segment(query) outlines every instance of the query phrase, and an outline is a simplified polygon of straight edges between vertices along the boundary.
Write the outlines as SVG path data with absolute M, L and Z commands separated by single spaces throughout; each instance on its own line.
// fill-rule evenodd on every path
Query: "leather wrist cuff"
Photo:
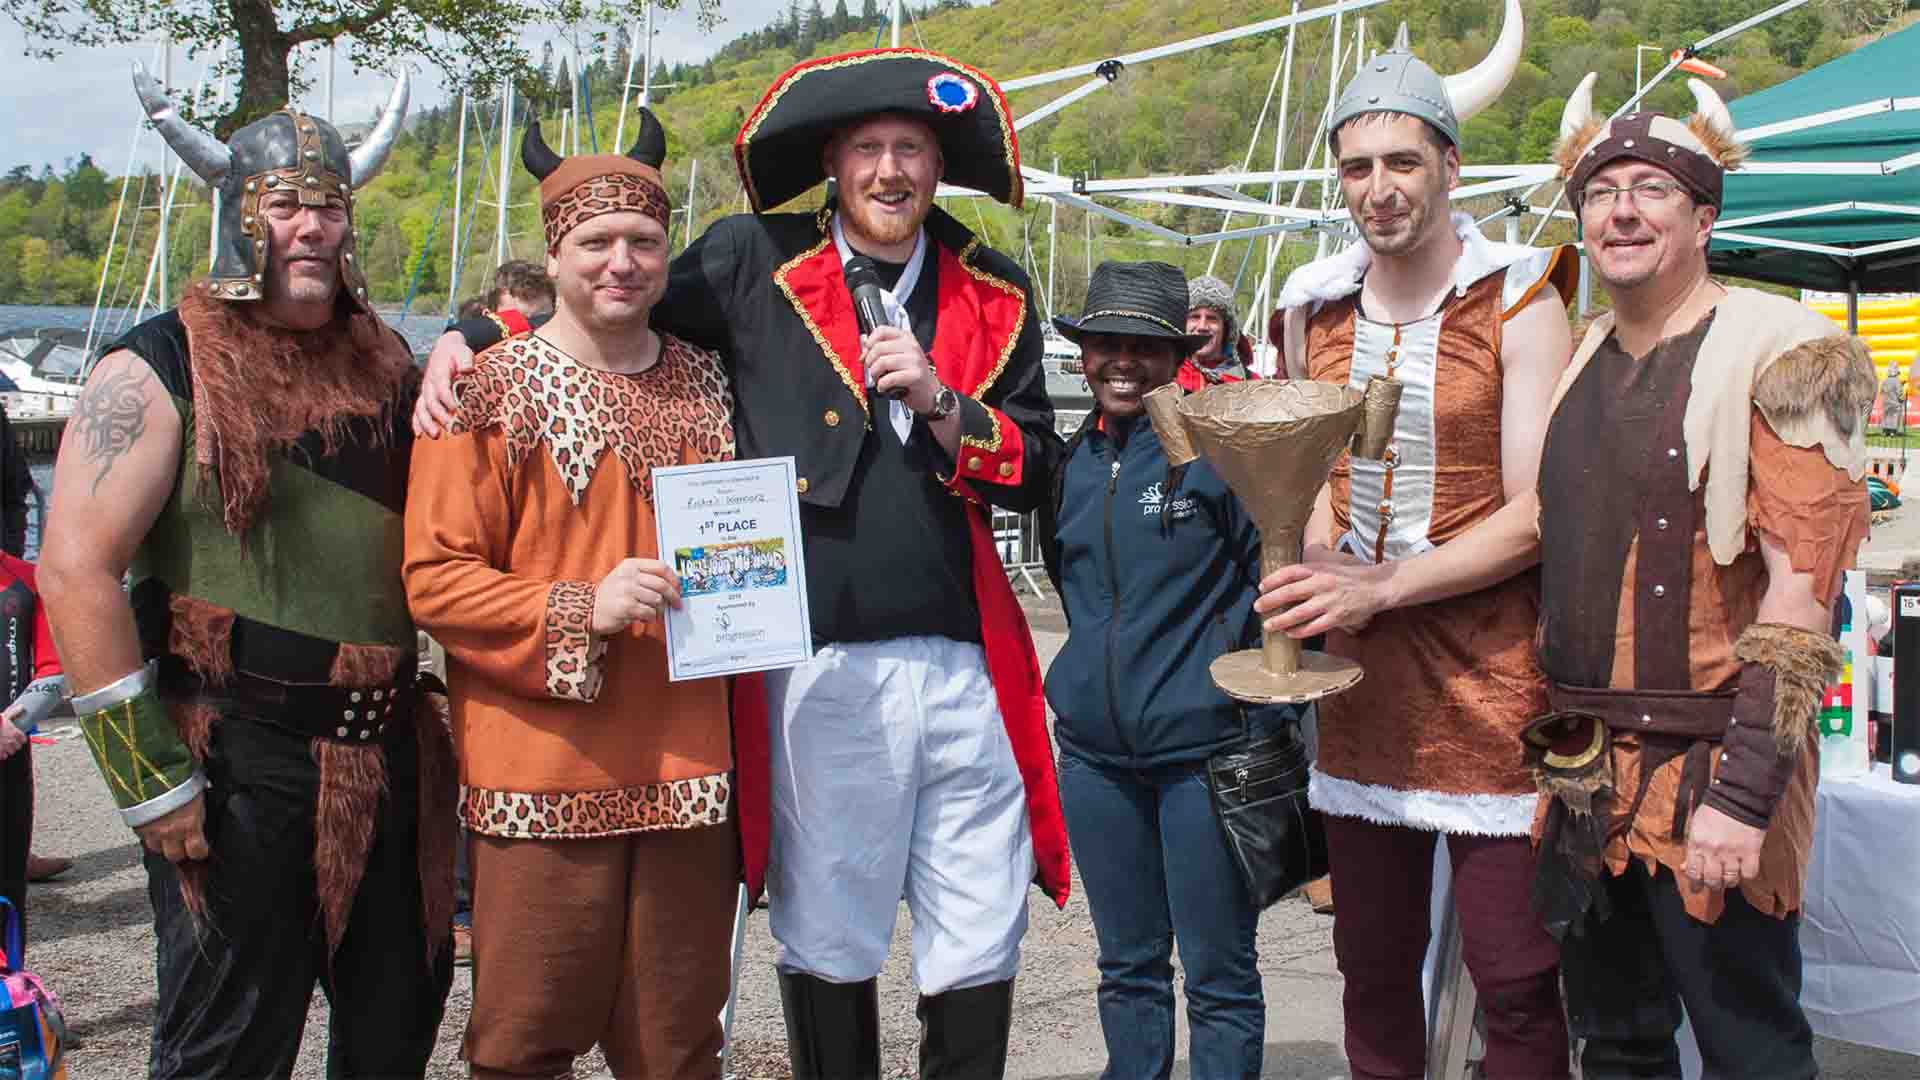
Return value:
M 1747 824 L 1764 828 L 1797 766 L 1806 740 L 1813 731 L 1822 699 L 1843 668 L 1844 652 L 1831 636 L 1780 623 L 1757 623 L 1745 628 L 1735 646 L 1735 656 L 1746 662 L 1736 692 L 1733 714 L 1723 739 L 1706 803 Z
M 1780 753 L 1774 732 L 1776 674 L 1767 668 L 1750 662 L 1741 673 L 1731 719 L 1718 749 L 1713 778 L 1704 802 L 1738 821 L 1758 828 L 1765 828 L 1797 762 L 1797 756 Z

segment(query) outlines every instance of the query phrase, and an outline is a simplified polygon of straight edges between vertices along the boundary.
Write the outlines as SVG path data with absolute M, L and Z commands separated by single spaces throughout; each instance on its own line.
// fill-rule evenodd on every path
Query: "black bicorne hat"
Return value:
M 980 191 L 1017 209 L 1023 201 L 1023 185 L 1011 113 L 999 86 L 983 72 L 939 54 L 912 48 L 887 48 L 844 54 L 805 61 L 779 76 L 744 122 L 734 146 L 737 167 L 753 210 L 764 213 L 800 195 L 825 179 L 821 155 L 834 133 L 846 125 L 880 113 L 906 114 L 931 126 L 941 146 L 947 183 Z
M 1084 312 L 1077 318 L 1057 316 L 1052 320 L 1057 329 L 1070 340 L 1080 345 L 1085 334 L 1129 335 L 1164 338 L 1180 343 L 1184 355 L 1199 350 L 1210 340 L 1210 335 L 1185 333 L 1185 323 L 1189 308 L 1188 284 L 1181 269 L 1162 262 L 1107 262 L 1097 265 L 1090 280 Z

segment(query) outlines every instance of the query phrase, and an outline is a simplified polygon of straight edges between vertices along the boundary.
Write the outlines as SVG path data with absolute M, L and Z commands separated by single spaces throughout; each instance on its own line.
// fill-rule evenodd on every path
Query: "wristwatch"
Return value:
M 929 420 L 942 420 L 954 414 L 959 408 L 959 395 L 949 387 L 942 383 L 934 396 L 932 408 L 925 414 Z

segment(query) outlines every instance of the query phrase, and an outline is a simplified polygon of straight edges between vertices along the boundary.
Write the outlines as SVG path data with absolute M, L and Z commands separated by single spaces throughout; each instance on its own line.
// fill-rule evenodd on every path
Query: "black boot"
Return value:
M 877 1080 L 880 1073 L 879 1029 L 876 980 L 847 984 L 833 983 L 810 975 L 780 971 L 779 983 L 788 1036 L 790 1062 L 794 1080 Z
M 1009 980 L 920 997 L 917 1012 L 923 1029 L 920 1056 L 920 1080 L 1000 1080 L 1004 1076 L 1010 1035 L 1013 982 Z

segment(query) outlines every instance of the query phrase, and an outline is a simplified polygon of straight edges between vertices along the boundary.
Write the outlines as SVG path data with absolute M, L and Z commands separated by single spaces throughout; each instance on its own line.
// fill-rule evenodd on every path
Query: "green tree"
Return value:
M 91 212 L 105 206 L 110 197 L 107 174 L 94 163 L 91 155 L 83 152 L 62 178 L 69 204 L 83 211 Z
M 44 303 L 50 301 L 53 265 L 51 259 L 51 246 L 45 238 L 30 236 L 23 239 L 20 250 L 17 277 L 23 298 L 33 302 Z

